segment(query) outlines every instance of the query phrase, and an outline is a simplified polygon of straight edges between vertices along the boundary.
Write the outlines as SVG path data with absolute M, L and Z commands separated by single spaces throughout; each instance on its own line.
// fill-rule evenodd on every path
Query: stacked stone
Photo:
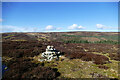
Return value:
M 46 61 L 50 61 L 54 58 L 57 58 L 58 60 L 59 56 L 60 52 L 59 52 L 52 46 L 47 46 L 46 51 L 47 52 L 43 52 L 41 56 L 45 58 L 44 60 Z

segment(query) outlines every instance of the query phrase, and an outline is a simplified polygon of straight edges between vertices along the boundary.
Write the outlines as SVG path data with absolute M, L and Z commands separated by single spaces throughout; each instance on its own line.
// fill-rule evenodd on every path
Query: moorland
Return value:
M 118 63 L 120 62 L 119 43 L 119 34 L 116 32 L 53 32 L 43 33 L 39 32 L 21 33 L 14 32 L 12 33 L 2 33 L 2 42 L 1 40 L 2 46 L 2 63 L 7 66 L 8 70 L 3 74 L 3 80 L 8 80 L 13 79 L 20 80 L 25 79 L 29 80 L 48 79 L 52 79 L 50 80 L 57 79 L 63 79 L 61 78 L 68 79 L 72 79 L 93 78 L 97 78 L 102 80 L 102 78 L 109 78 L 113 79 L 115 78 L 117 79 L 119 75 L 118 72 Z M 48 45 L 52 45 L 58 50 L 62 53 L 62 57 L 58 60 L 53 60 L 49 62 L 46 61 L 42 62 L 38 61 L 39 57 L 43 51 L 44 52 L 46 51 L 45 50 Z

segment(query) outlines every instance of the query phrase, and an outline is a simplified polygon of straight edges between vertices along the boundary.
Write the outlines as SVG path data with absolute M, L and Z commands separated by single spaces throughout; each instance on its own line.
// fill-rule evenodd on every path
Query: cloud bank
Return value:
M 45 32 L 49 31 L 47 32 L 52 31 L 60 31 L 73 30 L 77 30 L 86 29 L 86 28 L 77 24 L 73 24 L 70 26 L 66 27 L 66 29 L 64 29 L 61 27 L 55 27 L 52 25 L 48 25 L 45 27 L 38 27 L 40 26 L 36 27 L 26 27 L 24 26 L 22 27 L 10 25 L 6 25 L 0 26 L 0 33 L 5 32 Z M 96 24 L 96 26 L 97 30 L 95 31 L 100 30 L 116 30 L 120 29 L 120 28 L 116 27 L 106 26 L 102 24 Z
M 105 26 L 106 25 L 100 24 L 96 24 L 97 29 L 118 29 L 118 27 Z
M 8 25 L 2 25 L 4 26 L 0 26 L 1 27 L 2 27 L 1 33 L 2 32 L 35 32 L 40 30 L 35 27 L 21 27 Z
M 5 32 L 41 32 L 48 31 L 61 30 L 63 28 L 59 27 L 53 27 L 53 25 L 49 25 L 47 26 L 43 29 L 42 29 L 39 27 L 22 27 L 9 25 L 4 25 L 0 26 L 0 33 Z

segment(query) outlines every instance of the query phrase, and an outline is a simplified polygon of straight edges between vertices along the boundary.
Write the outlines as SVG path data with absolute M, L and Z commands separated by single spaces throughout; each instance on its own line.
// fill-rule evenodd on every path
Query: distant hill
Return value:
M 118 40 L 118 32 L 50 32 L 46 33 L 36 32 L 31 33 L 33 32 L 27 33 L 17 33 L 13 32 L 15 33 L 3 33 L 2 36 L 2 41 L 32 41 L 30 40 L 37 41 L 58 41 L 67 42 L 65 41 L 71 42 L 69 41 L 73 42 L 77 42 L 86 41 L 91 42 L 106 41 L 113 41 L 117 42 Z

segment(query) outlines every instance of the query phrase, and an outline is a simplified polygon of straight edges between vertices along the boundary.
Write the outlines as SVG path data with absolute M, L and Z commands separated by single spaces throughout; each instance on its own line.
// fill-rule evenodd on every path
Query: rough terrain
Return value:
M 65 78 L 69 79 L 72 78 L 76 79 L 85 78 L 118 78 L 118 62 L 120 61 L 119 57 L 120 57 L 119 51 L 118 33 L 116 32 L 53 32 L 55 33 L 49 32 L 51 33 L 3 33 L 2 36 L 2 54 L 3 60 L 2 58 L 3 64 L 4 64 L 8 67 L 8 71 L 5 72 L 3 76 L 3 80 L 5 79 L 6 80 L 10 78 L 14 78 L 18 80 L 20 80 L 24 78 L 29 79 L 34 79 L 45 78 L 54 79 L 59 78 L 57 79 Z M 44 52 L 47 46 L 47 45 L 51 45 L 55 46 L 55 48 L 61 52 L 63 56 L 59 59 L 59 61 L 54 60 L 50 62 L 41 62 L 37 61 L 42 52 Z

